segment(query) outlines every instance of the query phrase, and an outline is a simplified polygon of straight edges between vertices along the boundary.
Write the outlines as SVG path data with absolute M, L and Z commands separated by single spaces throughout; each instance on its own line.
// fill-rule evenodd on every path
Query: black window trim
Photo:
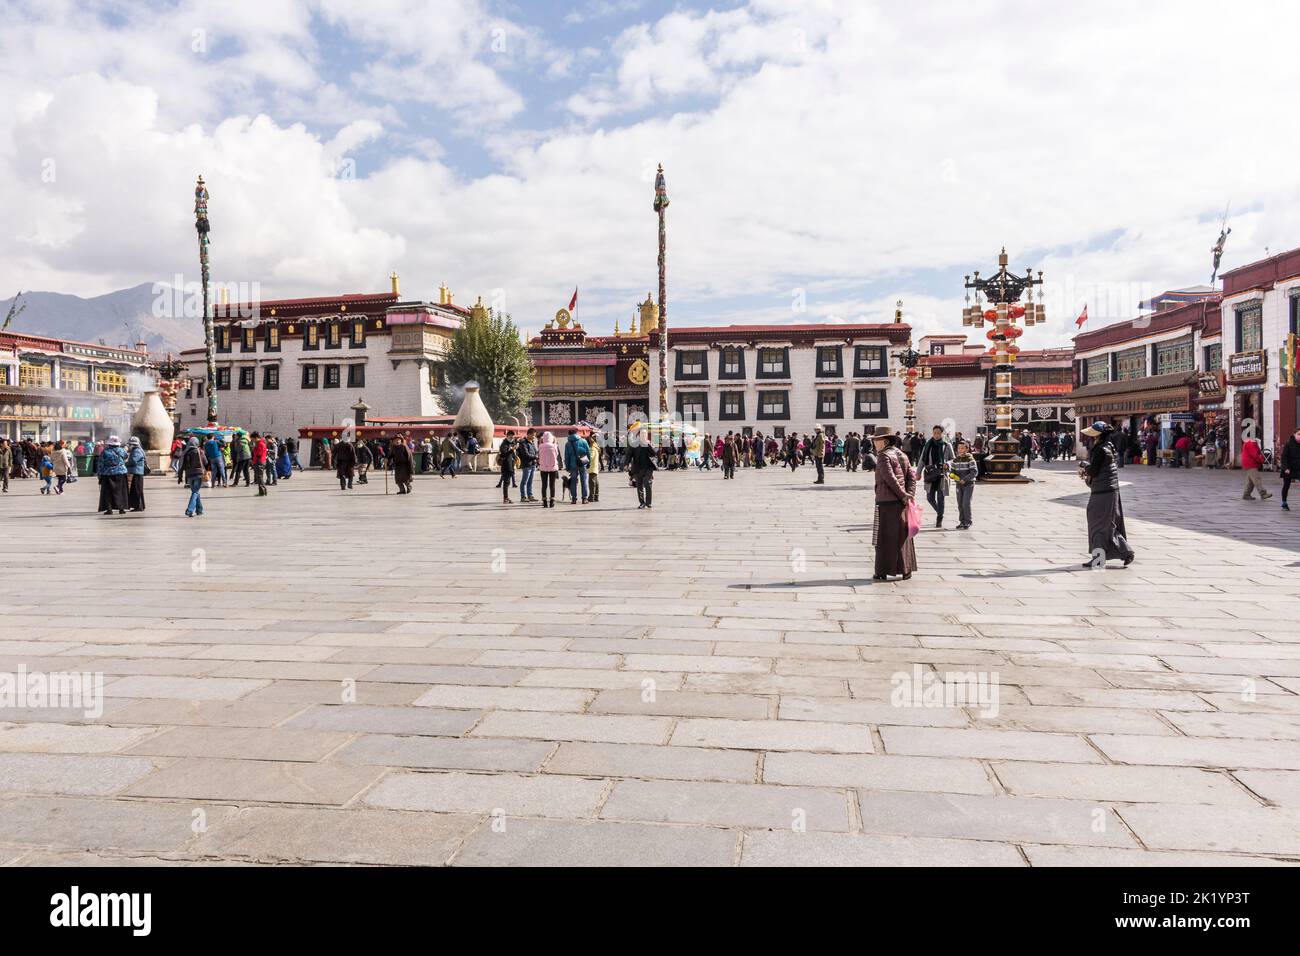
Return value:
M 355 362 L 347 364 L 347 388 L 365 388 L 365 371 L 366 367 L 365 363 L 359 362 Z M 359 376 L 359 380 L 354 379 L 354 375 Z
M 238 390 L 248 390 L 256 388 L 256 367 L 251 365 L 239 366 Z M 246 377 L 249 383 L 245 384 Z
M 273 363 L 263 366 L 263 381 L 262 386 L 263 390 L 279 390 L 279 374 L 280 370 L 279 365 Z M 274 371 L 276 379 L 274 383 L 271 382 L 271 375 Z
M 676 363 L 675 381 L 708 381 L 708 349 L 690 349 L 684 350 L 678 349 L 676 353 Z M 684 369 L 686 355 L 699 356 L 702 371 L 697 373 L 686 373 Z
M 686 420 L 685 406 L 687 397 L 696 400 L 702 411 L 700 415 L 692 417 L 691 421 L 709 421 L 709 392 L 700 390 L 691 389 L 676 391 L 676 407 L 678 416 L 684 421 Z
M 742 390 L 729 390 L 719 392 L 718 407 L 718 421 L 737 421 L 746 419 L 746 393 Z M 729 415 L 726 410 L 727 406 L 727 399 L 734 396 L 738 399 L 738 413 Z
M 874 378 L 888 378 L 888 352 L 887 347 L 880 345 L 856 345 L 854 349 L 854 377 L 859 379 Z M 880 356 L 880 368 L 876 370 L 865 368 L 863 364 L 863 353 L 867 350 L 874 350 Z
M 888 388 L 881 387 L 879 388 L 860 388 L 854 390 L 854 420 L 880 420 L 887 419 L 889 414 L 888 403 Z M 881 409 L 879 413 L 867 413 L 862 410 L 861 395 L 868 392 L 879 393 Z
M 817 393 L 817 417 L 843 419 L 843 389 L 824 389 L 818 388 Z M 823 410 L 823 396 L 834 395 L 834 411 L 827 411 Z
M 324 348 L 328 350 L 337 350 L 343 348 L 343 337 L 341 323 L 337 320 L 331 320 L 327 325 L 324 337 Z M 330 342 L 335 331 L 337 331 L 338 337 L 337 345 Z
M 786 389 L 768 389 L 759 391 L 757 396 L 756 419 L 767 421 L 791 421 L 790 408 L 790 391 Z M 763 409 L 765 395 L 782 395 L 782 412 L 774 414 L 766 413 Z
M 763 346 L 758 349 L 756 356 L 755 378 L 767 380 L 789 380 L 791 376 L 790 371 L 790 346 Z M 764 372 L 763 367 L 763 351 L 780 351 L 782 358 L 782 364 L 779 372 Z
M 351 325 L 349 336 L 349 349 L 361 349 L 365 348 L 366 334 L 364 318 L 353 318 Z M 359 338 L 355 333 L 360 329 L 361 334 Z
M 821 345 L 815 346 L 816 372 L 816 378 L 842 378 L 844 373 L 843 354 L 843 347 L 838 345 Z M 828 370 L 823 366 L 822 355 L 822 350 L 830 350 L 834 352 L 835 361 L 833 370 Z
M 229 366 L 216 369 L 216 382 L 218 391 L 227 391 L 231 389 L 231 370 Z
M 320 384 L 320 379 L 319 366 L 315 364 L 303 364 L 302 369 L 301 389 L 312 389 L 319 388 Z
M 745 349 L 741 346 L 724 346 L 719 349 L 718 372 L 717 379 L 722 380 L 744 380 L 746 376 L 746 366 Z M 735 352 L 738 358 L 738 369 L 735 373 L 726 371 L 726 357 L 728 352 Z
M 338 388 L 342 387 L 342 382 L 341 367 L 339 364 L 331 363 L 324 366 L 324 374 L 322 384 L 322 388 Z M 331 375 L 335 379 L 334 383 L 330 384 Z

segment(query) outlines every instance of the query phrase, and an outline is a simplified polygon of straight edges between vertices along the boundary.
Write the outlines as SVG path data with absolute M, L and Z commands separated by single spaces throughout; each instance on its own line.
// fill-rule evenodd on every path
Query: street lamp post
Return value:
M 922 367 L 920 363 L 922 355 L 914 348 L 910 336 L 906 348 L 892 355 L 899 362 L 898 375 L 904 381 L 905 433 L 910 434 L 915 433 L 915 397 L 916 383 L 921 378 L 929 378 L 932 372 L 928 366 Z M 895 324 L 902 324 L 902 300 L 896 303 Z
M 992 343 L 988 354 L 993 355 L 996 397 L 996 437 L 992 440 L 993 452 L 986 458 L 984 481 L 1008 483 L 1027 483 L 1032 480 L 1020 474 L 1023 464 L 1017 441 L 1010 435 L 1012 424 L 1012 375 L 1019 347 L 1014 343 L 1024 332 L 1016 323 L 1020 318 L 1027 327 L 1045 322 L 1045 311 L 1042 299 L 1042 270 L 1034 279 L 1032 268 L 1022 277 L 1007 271 L 1008 257 L 1004 246 L 999 256 L 999 271 L 987 279 L 981 279 L 978 271 L 965 278 L 965 288 L 974 291 L 973 305 L 968 291 L 963 313 L 963 326 L 982 327 L 986 320 L 993 325 L 986 334 Z M 1039 286 L 1037 303 L 1032 300 L 1033 286 Z M 979 299 L 986 297 L 991 308 L 985 309 Z M 1022 305 L 1019 300 L 1023 294 L 1026 300 Z

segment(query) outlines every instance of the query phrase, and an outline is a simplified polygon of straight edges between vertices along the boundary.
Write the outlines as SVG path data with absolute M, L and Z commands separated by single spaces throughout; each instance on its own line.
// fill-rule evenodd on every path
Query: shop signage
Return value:
M 40 420 L 96 421 L 101 420 L 101 409 L 95 407 L 54 405 L 41 403 L 13 403 L 0 403 L 0 419 L 15 419 L 31 421 Z
M 1228 362 L 1228 381 L 1235 383 L 1258 381 L 1266 378 L 1266 358 L 1267 354 L 1265 350 L 1253 350 L 1230 355 Z
M 1239 393 L 1245 393 L 1262 392 L 1265 387 L 1263 383 L 1256 384 L 1237 386 L 1235 390 Z
M 1197 380 L 1198 394 L 1201 399 L 1222 398 L 1225 390 L 1225 381 L 1223 369 L 1218 371 L 1200 373 Z

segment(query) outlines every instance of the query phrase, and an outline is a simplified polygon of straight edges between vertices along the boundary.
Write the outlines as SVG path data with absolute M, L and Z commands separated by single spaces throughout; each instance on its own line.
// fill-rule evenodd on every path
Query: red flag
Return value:
M 576 309 L 578 290 L 576 286 L 575 290 L 568 308 L 569 311 L 572 312 Z
M 1085 324 L 1088 318 L 1088 313 L 1087 304 L 1085 304 L 1081 313 L 1076 320 L 1076 326 L 1080 328 Z

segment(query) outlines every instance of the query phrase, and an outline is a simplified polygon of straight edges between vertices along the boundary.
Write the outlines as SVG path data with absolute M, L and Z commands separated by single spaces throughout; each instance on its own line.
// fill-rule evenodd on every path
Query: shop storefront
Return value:
M 1134 437 L 1145 427 L 1159 426 L 1163 432 L 1178 423 L 1186 429 L 1199 427 L 1203 420 L 1203 410 L 1195 404 L 1199 394 L 1199 377 L 1194 373 L 1178 372 L 1085 386 L 1071 392 L 1077 422 L 1086 423 L 1102 420 Z
M 51 441 L 57 440 L 72 441 L 102 437 L 97 430 L 104 420 L 104 408 L 98 404 L 79 405 L 0 394 L 0 437 L 7 437 L 14 440 Z
M 1268 378 L 1268 352 L 1263 349 L 1253 349 L 1230 355 L 1227 360 L 1226 379 L 1229 395 L 1229 413 L 1231 417 L 1233 441 L 1233 464 L 1239 464 L 1243 439 L 1250 437 L 1259 441 L 1261 448 L 1270 448 L 1273 437 L 1268 431 L 1265 413 L 1265 394 Z

